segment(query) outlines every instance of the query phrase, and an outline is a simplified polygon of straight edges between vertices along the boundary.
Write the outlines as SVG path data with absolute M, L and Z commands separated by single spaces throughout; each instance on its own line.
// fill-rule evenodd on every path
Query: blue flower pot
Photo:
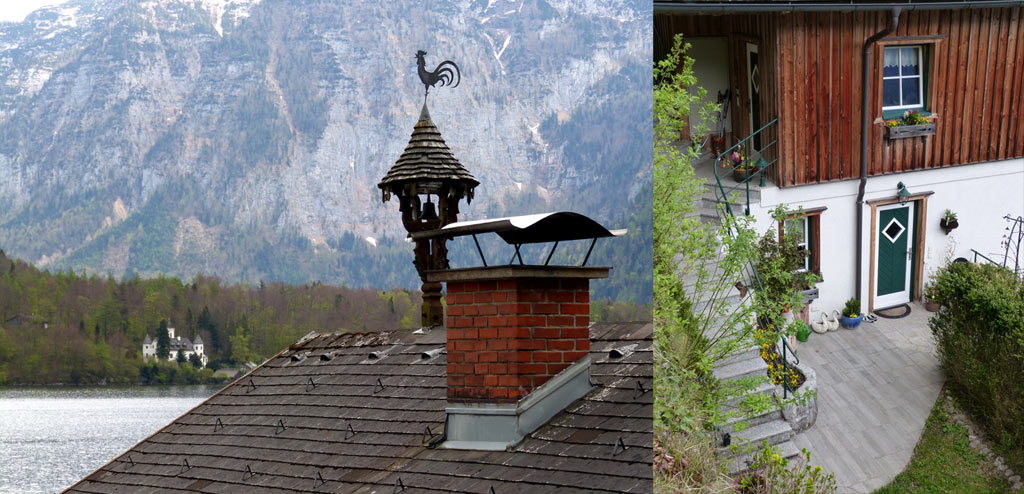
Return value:
M 862 320 L 863 315 L 858 315 L 857 317 L 853 318 L 844 315 L 840 318 L 843 326 L 849 329 L 853 329 L 859 326 Z

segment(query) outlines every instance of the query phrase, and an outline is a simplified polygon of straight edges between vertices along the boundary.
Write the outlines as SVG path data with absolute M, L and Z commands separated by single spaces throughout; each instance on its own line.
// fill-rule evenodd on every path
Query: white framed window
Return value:
M 883 110 L 921 109 L 924 105 L 923 50 L 921 44 L 911 46 L 890 46 L 884 48 L 883 76 L 882 89 Z

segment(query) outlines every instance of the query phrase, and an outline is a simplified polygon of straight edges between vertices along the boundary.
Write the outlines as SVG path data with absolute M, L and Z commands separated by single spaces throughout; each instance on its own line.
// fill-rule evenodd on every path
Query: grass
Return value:
M 995 469 L 992 459 L 970 447 L 967 428 L 953 420 L 942 392 L 926 422 L 926 426 L 912 456 L 909 466 L 888 485 L 876 491 L 875 494 L 932 493 L 1010 493 L 1010 485 L 1007 479 Z

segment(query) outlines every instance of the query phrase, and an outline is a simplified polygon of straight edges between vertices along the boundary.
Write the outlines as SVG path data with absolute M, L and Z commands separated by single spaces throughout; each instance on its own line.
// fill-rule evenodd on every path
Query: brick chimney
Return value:
M 610 267 L 518 266 L 514 265 L 430 272 L 433 279 L 447 282 L 446 303 L 447 349 L 448 447 L 478 449 L 502 449 L 517 441 L 590 390 L 589 375 L 589 278 L 607 278 Z
M 510 277 L 476 281 L 450 281 L 447 285 L 447 313 L 448 401 L 474 401 L 481 400 L 516 401 L 589 353 L 589 280 L 585 278 Z

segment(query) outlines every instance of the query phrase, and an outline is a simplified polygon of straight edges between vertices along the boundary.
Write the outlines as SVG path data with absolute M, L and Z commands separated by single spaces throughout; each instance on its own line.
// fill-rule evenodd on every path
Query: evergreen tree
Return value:
M 183 351 L 179 351 L 177 352 L 176 361 L 180 364 L 184 364 L 187 360 Z
M 197 354 L 193 353 L 193 354 L 189 356 L 189 361 L 193 367 L 198 369 L 202 367 L 202 363 L 201 359 Z
M 167 359 L 170 351 L 170 340 L 168 330 L 168 324 L 166 319 L 162 319 L 159 328 L 157 331 L 157 345 L 156 354 L 158 359 Z

